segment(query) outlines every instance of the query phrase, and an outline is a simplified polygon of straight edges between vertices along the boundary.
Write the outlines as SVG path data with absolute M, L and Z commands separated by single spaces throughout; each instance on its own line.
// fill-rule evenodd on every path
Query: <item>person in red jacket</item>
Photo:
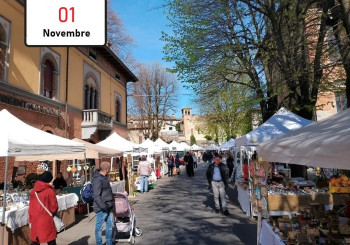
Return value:
M 44 206 L 54 215 L 58 210 L 58 205 L 56 196 L 54 190 L 50 184 L 53 178 L 52 174 L 48 171 L 44 171 L 43 173 L 39 175 L 37 180 L 30 194 L 29 211 L 28 209 L 29 217 L 29 222 L 31 226 L 30 234 L 30 238 L 34 245 L 38 245 L 41 243 L 46 243 L 49 245 L 56 245 L 56 241 L 57 235 L 56 228 L 52 217 L 48 213 L 42 206 L 37 199 L 35 192 L 37 193 L 38 197 Z

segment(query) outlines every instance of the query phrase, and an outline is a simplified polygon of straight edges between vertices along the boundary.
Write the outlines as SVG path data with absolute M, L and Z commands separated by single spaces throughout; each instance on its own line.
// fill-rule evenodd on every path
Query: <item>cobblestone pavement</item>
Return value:
M 242 212 L 236 200 L 237 192 L 232 190 L 232 184 L 228 190 L 229 199 L 228 204 L 229 216 L 225 216 L 221 213 L 217 215 L 214 211 L 214 204 L 212 192 L 207 188 L 208 186 L 205 175 L 207 164 L 201 163 L 195 172 L 195 176 L 191 178 L 186 176 L 184 167 L 181 167 L 181 176 L 166 177 L 157 181 L 156 188 L 147 193 L 138 194 L 134 197 L 130 197 L 130 201 L 134 204 L 134 209 L 137 219 L 137 226 L 142 229 L 143 235 L 136 238 L 136 244 L 148 245 L 177 244 L 211 244 L 215 245 L 226 244 L 256 244 L 256 222 L 249 221 L 248 217 Z M 95 218 L 95 214 L 90 212 L 90 219 L 87 215 L 81 216 L 78 215 L 76 224 L 58 235 L 57 244 L 76 245 L 95 244 L 94 232 Z

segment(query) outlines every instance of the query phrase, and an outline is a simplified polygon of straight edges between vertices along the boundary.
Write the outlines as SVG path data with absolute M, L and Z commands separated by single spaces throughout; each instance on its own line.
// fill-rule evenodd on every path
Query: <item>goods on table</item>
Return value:
M 338 177 L 332 177 L 329 183 L 329 191 L 332 193 L 350 193 L 350 178 L 349 178 L 343 174 Z

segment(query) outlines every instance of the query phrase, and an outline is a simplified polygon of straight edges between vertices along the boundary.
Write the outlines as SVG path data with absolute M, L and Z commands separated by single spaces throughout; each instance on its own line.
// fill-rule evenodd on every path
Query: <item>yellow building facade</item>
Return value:
M 127 138 L 127 82 L 136 82 L 137 78 L 128 68 L 113 52 L 109 46 L 84 47 L 29 47 L 25 45 L 25 15 L 24 0 L 0 0 L 0 110 L 5 109 L 26 123 L 50 133 L 71 139 L 78 138 L 91 142 L 96 143 L 104 139 L 114 131 L 123 137 Z M 29 166 L 27 172 L 32 172 Z

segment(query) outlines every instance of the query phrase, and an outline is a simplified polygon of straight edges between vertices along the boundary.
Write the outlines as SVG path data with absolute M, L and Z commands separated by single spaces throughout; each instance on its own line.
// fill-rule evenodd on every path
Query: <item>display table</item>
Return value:
M 247 214 L 246 215 L 250 217 L 251 215 L 250 198 L 249 190 L 247 188 L 246 190 L 244 189 L 239 185 L 237 185 L 238 197 L 239 198 L 237 198 L 243 212 Z
M 312 202 L 316 202 L 322 205 L 333 205 L 334 201 L 333 200 L 333 195 L 329 193 L 319 193 L 315 194 L 290 195 L 276 194 L 278 195 L 268 195 L 268 209 L 271 215 L 279 215 L 291 213 L 300 212 L 303 208 L 307 206 Z
M 262 224 L 260 236 L 260 244 L 263 245 L 283 245 L 285 244 L 276 233 L 272 230 L 272 226 L 268 223 L 266 219 L 265 218 L 262 222 Z
M 23 207 L 18 209 L 14 208 L 5 212 L 5 222 L 6 226 L 5 235 L 5 240 L 4 244 L 19 245 L 26 244 L 30 244 L 29 234 L 30 230 L 29 225 L 29 217 L 28 212 L 29 206 Z M 57 196 L 58 206 L 58 213 L 62 219 L 63 222 L 66 228 L 67 227 L 75 222 L 75 212 L 74 208 L 77 204 L 79 198 L 73 193 L 64 195 L 60 196 Z M 0 210 L 0 220 L 2 217 L 2 213 Z M 1 231 L 0 233 L 0 240 L 1 238 Z

